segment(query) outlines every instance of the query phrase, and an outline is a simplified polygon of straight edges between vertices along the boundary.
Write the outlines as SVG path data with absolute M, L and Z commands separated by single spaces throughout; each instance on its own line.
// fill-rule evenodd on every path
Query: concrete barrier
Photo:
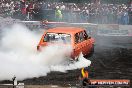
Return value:
M 113 30 L 119 30 L 119 25 L 117 24 L 98 24 L 98 29 L 99 29 L 110 30 L 108 29 Z
M 100 36 L 132 36 L 132 25 L 125 25 L 111 24 L 102 24 L 104 25 L 100 24 L 98 26 L 97 35 Z
M 119 29 L 124 30 L 122 29 L 128 30 L 132 30 L 132 25 L 119 25 Z
M 86 28 L 89 35 L 94 36 L 132 36 L 132 25 L 126 25 L 110 24 L 101 24 L 85 23 L 76 23 L 60 22 L 48 22 L 45 24 L 44 24 L 40 21 L 23 21 L 15 20 L 13 19 L 9 20 L 5 19 L 7 20 L 1 21 L 1 23 L 0 27 L 7 26 L 7 24 L 13 24 L 18 23 L 26 25 L 29 29 L 34 29 L 32 30 L 37 29 L 45 29 L 46 27 L 49 28 L 61 26 L 69 26 L 82 27 Z

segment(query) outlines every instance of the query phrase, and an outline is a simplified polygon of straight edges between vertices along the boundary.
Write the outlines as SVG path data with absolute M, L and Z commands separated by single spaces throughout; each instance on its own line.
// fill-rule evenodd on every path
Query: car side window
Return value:
M 80 42 L 84 41 L 84 39 L 83 32 L 80 32 L 79 34 Z
M 80 33 L 76 33 L 75 36 L 75 43 L 77 43 L 81 42 L 85 40 L 84 37 L 84 33 L 82 32 L 78 32 Z
M 44 37 L 43 42 L 47 42 L 49 39 L 49 35 L 46 34 Z

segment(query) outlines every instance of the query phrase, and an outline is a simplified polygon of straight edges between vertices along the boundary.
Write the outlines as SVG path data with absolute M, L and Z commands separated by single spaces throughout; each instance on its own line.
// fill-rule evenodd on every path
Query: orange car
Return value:
M 94 39 L 87 35 L 86 31 L 84 30 L 86 29 L 75 27 L 58 27 L 50 29 L 49 29 L 46 31 L 44 33 L 37 47 L 37 50 L 41 50 L 41 47 L 46 46 L 49 44 L 52 44 L 50 43 L 55 44 L 53 43 L 59 41 L 59 44 L 66 44 L 64 45 L 70 44 L 72 47 L 72 52 L 70 57 L 75 60 L 80 54 L 82 51 L 83 56 L 86 57 L 87 57 L 93 53 L 94 49 Z

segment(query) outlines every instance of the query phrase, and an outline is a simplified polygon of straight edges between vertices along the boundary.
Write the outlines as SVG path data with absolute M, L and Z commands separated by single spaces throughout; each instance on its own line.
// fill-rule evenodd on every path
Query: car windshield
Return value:
M 70 34 L 58 33 L 47 33 L 44 38 L 44 41 L 53 43 L 57 43 L 70 44 L 71 42 L 71 35 Z

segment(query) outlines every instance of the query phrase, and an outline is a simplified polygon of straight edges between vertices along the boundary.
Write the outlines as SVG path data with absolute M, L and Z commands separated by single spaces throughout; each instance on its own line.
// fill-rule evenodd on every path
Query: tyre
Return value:
M 92 49 L 91 49 L 90 53 L 89 53 L 86 55 L 84 55 L 84 58 L 88 59 L 88 58 L 93 56 L 94 52 L 94 45 L 92 45 Z

